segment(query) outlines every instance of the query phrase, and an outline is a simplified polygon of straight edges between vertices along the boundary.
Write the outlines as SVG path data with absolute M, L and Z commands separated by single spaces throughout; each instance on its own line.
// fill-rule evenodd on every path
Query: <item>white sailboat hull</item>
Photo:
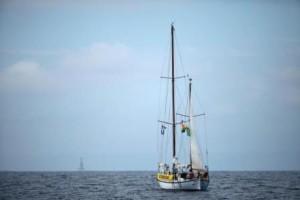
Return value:
M 206 190 L 208 185 L 208 181 L 203 181 L 197 178 L 197 179 L 188 180 L 184 180 L 180 181 L 181 180 L 175 180 L 171 182 L 166 182 L 158 180 L 157 181 L 160 187 L 160 188 L 170 190 Z

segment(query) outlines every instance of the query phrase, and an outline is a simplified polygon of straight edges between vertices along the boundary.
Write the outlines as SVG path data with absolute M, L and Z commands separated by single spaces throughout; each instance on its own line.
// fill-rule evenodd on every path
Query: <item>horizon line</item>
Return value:
M 158 170 L 77 170 L 73 169 L 75 170 L 0 170 L 0 173 L 5 172 L 155 172 Z M 218 169 L 220 170 L 210 170 L 210 172 L 299 172 L 300 170 L 300 169 L 277 169 L 279 170 L 273 169 L 264 169 L 258 170 L 250 169 L 242 170 L 244 169 L 232 170 L 224 170 Z

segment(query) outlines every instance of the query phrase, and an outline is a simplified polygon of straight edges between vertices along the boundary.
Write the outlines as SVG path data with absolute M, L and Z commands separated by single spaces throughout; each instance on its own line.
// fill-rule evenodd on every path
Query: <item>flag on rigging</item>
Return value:
M 161 128 L 161 135 L 165 135 L 164 134 L 166 128 L 166 126 L 162 125 Z
M 187 126 L 182 122 L 181 127 L 181 131 L 182 133 L 186 132 L 189 137 L 191 134 L 190 128 Z

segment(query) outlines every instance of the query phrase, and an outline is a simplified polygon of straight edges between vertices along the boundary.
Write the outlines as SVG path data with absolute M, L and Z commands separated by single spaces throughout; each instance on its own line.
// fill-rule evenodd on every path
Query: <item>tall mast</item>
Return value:
M 192 104 L 191 100 L 192 84 L 192 80 L 190 77 L 189 82 L 189 126 L 190 130 L 192 129 L 191 124 L 193 115 L 192 117 L 192 109 L 191 102 Z M 192 167 L 192 163 L 191 148 L 191 138 L 189 139 L 190 145 L 190 163 Z
M 172 56 L 172 122 L 173 140 L 173 158 L 177 157 L 176 156 L 176 131 L 175 114 L 175 77 L 174 60 L 174 31 L 175 29 L 172 23 L 171 25 L 171 38 Z

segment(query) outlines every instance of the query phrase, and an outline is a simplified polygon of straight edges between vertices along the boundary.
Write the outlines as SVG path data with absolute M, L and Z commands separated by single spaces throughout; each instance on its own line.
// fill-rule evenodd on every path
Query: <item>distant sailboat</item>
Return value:
M 172 122 L 159 120 L 159 122 L 161 125 L 161 134 L 163 138 L 165 130 L 169 125 L 172 129 L 172 160 L 170 166 L 167 162 L 160 161 L 158 168 L 158 172 L 156 178 L 159 185 L 162 189 L 185 190 L 207 190 L 209 182 L 209 175 L 208 166 L 204 164 L 203 157 L 201 154 L 197 139 L 196 131 L 194 127 L 194 119 L 196 116 L 205 115 L 204 113 L 199 115 L 194 115 L 192 112 L 192 79 L 189 79 L 189 85 L 187 111 L 189 112 L 186 114 L 180 114 L 176 113 L 175 108 L 175 79 L 180 78 L 181 77 L 175 77 L 174 47 L 174 33 L 175 29 L 172 23 L 171 28 L 171 34 L 172 68 L 171 77 L 160 77 L 171 80 L 172 84 L 172 90 L 171 111 Z M 189 141 L 188 143 L 189 153 L 189 162 L 185 164 L 180 163 L 177 157 L 176 152 L 176 126 L 181 124 L 181 132 L 184 133 Z M 176 122 L 176 115 L 180 115 L 185 119 L 180 122 Z
M 79 171 L 83 171 L 84 170 L 84 166 L 83 159 L 81 156 L 80 160 Z

